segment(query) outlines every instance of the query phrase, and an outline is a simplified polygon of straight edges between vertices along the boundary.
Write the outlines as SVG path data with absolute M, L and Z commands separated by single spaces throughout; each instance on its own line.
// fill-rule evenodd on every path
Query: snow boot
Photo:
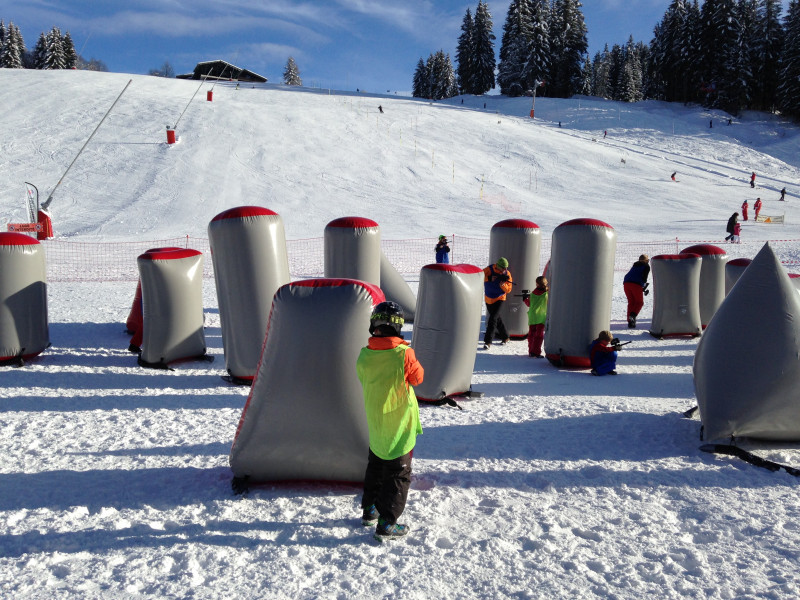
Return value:
M 632 314 L 628 316 L 628 328 L 636 328 L 636 314 Z
M 392 524 L 381 517 L 378 522 L 374 536 L 376 540 L 381 541 L 400 538 L 408 534 L 410 529 L 407 525 L 396 523 Z
M 362 525 L 367 526 L 371 526 L 376 524 L 379 518 L 379 514 L 377 509 L 374 504 L 369 507 L 364 509 L 363 510 L 361 521 Z

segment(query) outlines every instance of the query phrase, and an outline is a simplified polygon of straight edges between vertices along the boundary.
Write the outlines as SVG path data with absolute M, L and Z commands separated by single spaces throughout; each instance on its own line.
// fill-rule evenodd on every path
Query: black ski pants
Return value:
M 499 313 L 504 301 L 499 301 L 491 304 L 486 304 L 487 313 L 486 328 L 484 339 L 484 344 L 491 345 L 496 331 L 501 340 L 505 340 L 509 337 L 505 326 Z
M 362 509 L 375 505 L 381 517 L 392 524 L 397 522 L 404 510 L 411 481 L 412 464 L 412 451 L 393 460 L 381 459 L 370 450 L 364 482 L 364 489 L 361 503 Z

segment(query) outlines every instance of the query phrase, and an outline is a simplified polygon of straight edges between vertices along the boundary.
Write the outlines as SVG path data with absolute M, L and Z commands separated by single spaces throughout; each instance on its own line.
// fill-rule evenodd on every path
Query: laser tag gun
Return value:
M 646 297 L 647 294 L 648 296 L 650 292 L 648 288 L 649 286 L 649 282 L 647 282 L 643 284 L 643 293 Z
M 527 289 L 523 289 L 521 293 L 519 294 L 514 294 L 515 297 L 522 297 L 524 301 L 529 299 L 531 295 L 531 291 Z
M 610 344 L 616 352 L 621 350 L 623 346 L 630 344 L 633 340 L 630 340 L 626 342 L 620 342 L 619 338 L 613 338 Z

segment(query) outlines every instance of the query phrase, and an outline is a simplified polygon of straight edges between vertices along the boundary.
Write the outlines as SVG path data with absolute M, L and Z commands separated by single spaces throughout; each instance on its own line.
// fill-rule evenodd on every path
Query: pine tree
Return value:
M 457 80 L 460 91 L 464 94 L 474 94 L 473 90 L 471 86 L 474 51 L 474 24 L 470 9 L 467 8 L 461 27 L 461 35 L 459 36 L 456 53 L 456 60 L 458 64 L 457 71 Z
M 0 53 L 2 53 L 2 51 L 6 35 L 6 27 L 3 20 L 1 18 L 0 20 Z
M 492 17 L 486 3 L 480 0 L 475 14 L 472 62 L 470 86 L 474 94 L 481 95 L 495 88 L 495 71 L 496 65 L 494 45 L 495 36 L 492 31 L 493 27 Z
M 701 72 L 704 80 L 705 106 L 718 107 L 731 112 L 738 111 L 731 94 L 737 86 L 737 68 L 741 57 L 738 48 L 740 37 L 740 27 L 737 17 L 736 0 L 706 0 L 701 9 Z
M 72 69 L 77 67 L 78 58 L 73 41 L 69 32 L 67 32 L 62 39 L 62 44 L 65 60 L 65 69 Z
M 569 97 L 580 89 L 582 62 L 588 48 L 587 30 L 581 9 L 582 3 L 578 0 L 554 0 L 551 13 L 550 34 L 552 54 L 551 74 L 548 87 L 550 95 L 558 97 Z
M 45 69 L 64 69 L 66 64 L 62 37 L 59 28 L 53 27 L 50 32 L 46 35 L 46 46 Z
M 796 119 L 800 118 L 800 0 L 791 0 L 784 22 L 784 30 L 785 40 L 781 56 L 781 64 L 777 94 L 778 105 L 782 112 Z
M 425 61 L 421 58 L 420 58 L 414 73 L 412 85 L 412 96 L 419 98 L 431 98 L 430 89 L 430 78 Z
M 631 34 L 623 52 L 623 59 L 618 90 L 618 99 L 627 102 L 636 102 L 642 100 L 642 73 L 641 64 L 633 37 Z
M 529 8 L 528 47 L 528 54 L 522 70 L 522 76 L 526 92 L 535 88 L 541 83 L 546 83 L 550 72 L 551 58 L 550 33 L 549 27 L 550 11 L 548 0 L 530 0 Z
M 42 32 L 33 51 L 33 61 L 35 69 L 46 69 L 47 43 L 44 32 Z
M 283 81 L 285 85 L 292 86 L 302 86 L 302 82 L 297 65 L 292 56 L 289 56 L 283 73 Z
M 610 98 L 610 87 L 609 83 L 610 63 L 611 60 L 608 45 L 606 44 L 603 52 L 596 55 L 594 61 L 594 84 L 593 95 L 602 98 Z
M 523 75 L 523 70 L 530 54 L 529 41 L 531 37 L 529 0 L 512 0 L 508 10 L 501 40 L 497 80 L 501 93 L 512 97 L 521 96 L 527 87 Z
M 5 32 L 4 40 L 0 54 L 0 67 L 5 68 L 23 68 L 22 57 L 25 51 L 24 42 L 20 30 L 10 21 Z
M 754 99 L 756 108 L 763 110 L 774 110 L 777 98 L 778 75 L 780 66 L 780 59 L 784 40 L 783 29 L 780 22 L 780 17 L 782 8 L 780 0 L 758 0 L 758 23 L 754 49 L 756 60 L 754 77 L 756 81 L 757 91 Z
M 587 96 L 591 96 L 593 93 L 594 84 L 593 83 L 594 79 L 593 74 L 593 65 L 591 60 L 587 54 L 585 59 L 582 71 L 582 84 L 580 94 Z

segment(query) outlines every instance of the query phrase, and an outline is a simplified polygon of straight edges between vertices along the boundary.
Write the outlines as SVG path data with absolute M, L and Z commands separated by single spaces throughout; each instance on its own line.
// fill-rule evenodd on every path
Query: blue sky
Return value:
M 288 56 L 294 57 L 305 85 L 374 92 L 409 91 L 413 72 L 419 59 L 441 49 L 454 56 L 461 23 L 467 7 L 474 13 L 478 1 L 442 0 L 100 0 L 0 0 L 0 19 L 17 24 L 28 47 L 34 47 L 40 33 L 56 26 L 70 33 L 83 57 L 103 60 L 111 71 L 143 74 L 169 60 L 176 73 L 190 72 L 198 61 L 222 58 L 279 82 Z M 590 55 L 603 48 L 604 44 L 624 43 L 631 33 L 636 40 L 651 41 L 653 27 L 662 17 L 670 0 L 584 0 L 583 10 L 589 33 Z M 489 1 L 498 51 L 509 0 Z

